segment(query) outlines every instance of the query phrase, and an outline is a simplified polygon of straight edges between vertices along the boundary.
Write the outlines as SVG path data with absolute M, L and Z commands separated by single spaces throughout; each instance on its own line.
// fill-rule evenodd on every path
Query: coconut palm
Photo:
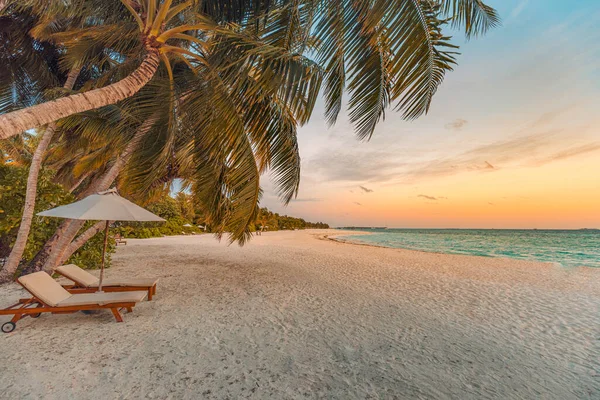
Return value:
M 32 221 L 37 191 L 37 185 L 39 173 L 42 165 L 42 160 L 48 148 L 56 130 L 56 122 L 51 122 L 41 135 L 39 139 L 31 160 L 27 181 L 27 187 L 25 195 L 25 201 L 21 221 L 15 242 L 13 246 L 10 254 L 3 267 L 9 271 L 15 271 L 20 262 L 26 246 Z M 72 70 L 67 79 L 64 88 L 71 91 L 79 73 L 79 70 Z
M 264 27 L 264 39 L 295 54 L 311 51 L 314 43 L 317 58 L 327 71 L 325 95 L 327 101 L 326 114 L 330 122 L 334 122 L 341 108 L 342 93 L 346 90 L 350 93 L 349 106 L 350 116 L 360 138 L 370 138 L 376 124 L 383 118 L 385 109 L 392 103 L 410 120 L 428 111 L 434 93 L 454 63 L 453 51 L 456 47 L 441 30 L 447 22 L 463 27 L 468 36 L 484 32 L 499 22 L 495 11 L 480 0 L 340 0 L 302 0 L 269 2 L 257 1 L 225 1 L 121 0 L 120 15 L 124 21 L 117 24 L 92 21 L 86 29 L 63 32 L 64 45 L 74 53 L 100 36 L 105 42 L 131 42 L 131 54 L 136 53 L 140 64 L 123 80 L 87 92 L 65 97 L 5 114 L 0 116 L 0 138 L 6 138 L 73 114 L 112 104 L 132 96 L 151 80 L 162 61 L 169 67 L 169 57 L 176 57 L 187 63 L 204 64 L 213 47 L 215 37 L 233 32 L 236 28 L 226 24 L 233 21 L 244 27 Z M 72 9 L 79 1 L 49 1 L 52 7 Z M 270 50 L 264 46 L 260 51 L 264 54 Z
M 175 4 L 169 0 L 161 2 L 154 0 L 136 1 L 122 0 L 119 4 L 121 9 L 116 11 L 119 16 L 127 19 L 124 23 L 116 24 L 102 18 L 87 20 L 88 26 L 82 29 L 70 29 L 54 37 L 62 39 L 64 45 L 71 50 L 71 55 L 102 42 L 110 47 L 125 43 L 132 46 L 131 53 L 135 53 L 141 60 L 140 65 L 121 81 L 84 93 L 61 98 L 3 115 L 0 123 L 4 126 L 1 130 L 0 138 L 8 137 L 76 113 L 87 111 L 111 104 L 132 96 L 153 78 L 161 61 L 169 65 L 168 56 L 173 55 L 189 62 L 194 60 L 202 62 L 202 53 L 205 49 L 206 41 L 185 32 L 212 31 L 217 25 L 205 14 L 200 14 L 194 11 L 202 5 L 195 1 L 186 1 Z M 85 5 L 85 1 L 64 2 L 60 1 L 51 2 L 40 13 L 51 15 L 60 15 L 71 12 L 80 4 Z M 167 41 L 187 41 L 194 44 L 194 51 L 190 50 L 190 45 L 176 46 Z M 98 14 L 107 15 L 103 5 L 97 4 L 97 9 L 92 11 L 94 17 Z M 76 62 L 81 62 L 81 57 L 77 57 Z M 108 1 L 109 7 L 115 6 Z M 243 6 L 241 10 L 243 16 Z
M 2 74 L 0 90 L 5 96 L 0 96 L 3 109 L 11 109 L 23 104 L 33 104 L 43 100 L 53 85 L 61 80 L 63 74 L 58 65 L 61 49 L 52 41 L 47 17 L 30 12 L 13 10 L 13 12 L 0 18 L 7 28 L 0 33 L 4 50 L 0 58 L 8 67 Z M 16 239 L 9 256 L 4 265 L 4 270 L 15 271 L 20 262 L 25 249 L 33 217 L 37 191 L 37 182 L 43 159 L 57 128 L 56 122 L 52 122 L 35 136 L 29 135 L 28 143 L 33 149 L 29 167 L 23 212 Z M 74 66 L 64 78 L 65 79 L 62 91 L 68 93 L 72 91 L 81 71 L 81 66 Z M 81 18 L 64 18 L 56 17 L 53 22 L 64 26 L 79 25 Z M 89 70 L 85 74 L 89 79 Z M 11 59 L 16 58 L 16 62 Z
M 196 195 L 208 207 L 210 224 L 233 230 L 232 238 L 242 241 L 249 235 L 248 226 L 254 220 L 261 193 L 259 183 L 260 174 L 270 168 L 280 186 L 282 198 L 286 203 L 296 194 L 299 180 L 299 159 L 295 138 L 297 125 L 308 121 L 323 78 L 325 82 L 326 115 L 330 123 L 334 123 L 341 109 L 342 93 L 348 90 L 350 117 L 360 138 L 369 138 L 388 106 L 394 102 L 408 120 L 428 111 L 433 94 L 454 62 L 452 46 L 441 31 L 447 21 L 464 28 L 468 36 L 483 32 L 498 22 L 495 11 L 478 0 L 430 1 L 314 1 L 274 2 L 270 9 L 263 4 L 214 2 L 132 1 L 111 4 L 110 12 L 92 1 L 84 2 L 83 11 L 103 16 L 85 20 L 86 27 L 59 30 L 52 36 L 65 50 L 60 62 L 71 69 L 88 63 L 99 72 L 98 78 L 83 86 L 81 92 L 0 116 L 0 135 L 10 136 L 29 127 L 130 99 L 162 69 L 169 76 L 172 88 L 179 74 L 187 76 L 167 117 L 170 134 L 161 151 L 161 167 L 144 171 L 168 171 L 162 180 L 152 180 L 153 174 L 141 174 L 137 179 L 147 191 L 149 182 L 168 182 L 177 176 L 188 179 Z M 48 14 L 73 17 L 73 4 L 49 2 Z M 127 12 L 126 23 L 115 23 L 115 16 L 122 17 Z M 151 106 L 161 105 L 155 97 L 147 101 Z M 311 53 L 314 62 L 301 55 Z M 142 165 L 153 157 L 137 160 Z M 175 151 L 177 142 L 187 143 Z M 94 154 L 85 154 L 86 160 L 93 159 Z M 49 21 L 45 29 L 56 28 Z
M 30 170 L 30 184 L 27 192 L 28 196 L 28 200 L 25 204 L 25 208 L 23 218 L 18 237 L 8 262 L 7 269 L 12 270 L 16 269 L 22 253 L 22 249 L 26 241 L 32 215 L 34 200 L 35 202 L 35 182 L 36 174 L 41 164 L 41 155 L 43 155 L 51 139 L 55 129 L 54 123 L 51 123 L 43 137 L 41 144 L 38 148 L 35 167 Z M 87 49 L 90 48 L 95 49 L 85 39 L 80 36 L 81 30 L 75 29 L 71 29 L 70 34 L 54 35 L 49 36 L 55 40 L 60 39 L 66 43 L 70 51 L 68 55 L 71 59 L 72 71 L 75 71 L 75 77 L 77 72 L 81 67 L 82 63 L 87 65 L 89 71 L 92 65 L 101 70 L 101 66 L 108 62 Z M 61 243 L 54 243 L 51 239 L 54 248 L 61 248 L 71 240 L 70 237 L 76 233 L 75 228 L 75 223 L 67 223 L 63 224 L 55 236 L 61 236 Z M 95 156 L 99 153 L 101 157 L 107 158 L 108 154 L 102 146 L 90 154 L 83 155 L 83 159 L 78 162 L 79 166 L 84 165 L 91 169 L 92 165 L 88 164 L 90 160 L 94 160 Z M 73 25 L 73 21 L 83 20 L 79 16 L 64 15 L 58 12 L 54 11 L 58 15 L 57 20 L 61 22 L 55 24 L 67 26 Z M 30 31 L 36 31 L 39 35 L 46 32 L 51 24 L 46 21 L 46 26 L 41 22 Z M 172 69 L 170 60 L 162 54 L 164 58 L 165 65 L 172 79 Z M 117 46 L 112 49 L 113 56 L 118 49 L 122 52 L 122 43 L 128 43 L 119 37 L 118 43 L 121 44 L 121 49 Z M 73 186 L 78 186 L 86 175 L 84 174 L 78 174 L 77 183 Z M 117 74 L 107 74 L 101 81 L 108 81 Z M 252 199 L 254 202 L 258 202 L 258 196 L 259 190 L 254 190 L 255 195 Z M 100 38 L 103 44 L 113 41 L 114 43 L 115 38 L 110 39 Z M 72 87 L 74 79 L 67 79 L 67 85 Z M 103 21 L 106 25 L 107 17 L 95 19 Z M 64 229 L 70 228 L 71 235 L 66 234 Z M 236 231 L 235 238 L 238 238 L 242 231 Z M 74 37 L 76 37 L 71 45 L 69 47 L 69 41 Z M 258 182 L 258 177 L 256 173 L 253 181 Z M 191 66 L 190 62 L 184 58 L 187 65 Z M 7 80 L 10 85 L 15 86 L 12 81 Z M 17 51 L 14 51 L 7 54 L 21 53 Z M 243 211 L 247 213 L 249 209 L 247 207 Z M 247 223 L 243 219 L 238 223 Z M 181 40 L 181 34 L 176 37 Z M 41 14 L 40 9 L 36 13 Z M 114 180 L 114 175 L 110 180 Z M 96 162 L 99 162 L 96 156 Z M 168 7 L 165 3 L 164 7 Z M 163 8 L 166 12 L 167 8 Z M 255 187 L 259 187 L 256 183 Z M 88 160 L 88 163 L 83 162 Z M 99 185 L 104 187 L 104 184 Z
M 117 152 L 110 149 L 122 149 L 135 124 L 155 118 L 156 123 L 150 135 L 146 137 L 128 164 L 122 162 L 118 170 L 112 165 L 110 179 L 92 186 L 95 191 L 108 186 L 119 172 L 120 192 L 141 201 L 150 199 L 153 194 L 164 194 L 174 179 L 179 178 L 194 183 L 196 199 L 207 209 L 213 208 L 211 221 L 214 225 L 231 231 L 230 239 L 243 243 L 250 235 L 249 226 L 253 220 L 260 197 L 260 172 L 270 167 L 275 173 L 275 181 L 281 189 L 282 199 L 287 203 L 296 192 L 299 184 L 299 158 L 295 132 L 296 117 L 300 119 L 314 103 L 299 91 L 296 96 L 303 105 L 293 110 L 277 97 L 277 92 L 266 93 L 271 87 L 261 89 L 256 81 L 251 87 L 247 82 L 253 75 L 235 79 L 224 77 L 217 79 L 210 77 L 216 73 L 210 68 L 190 69 L 187 64 L 174 62 L 174 75 L 166 68 L 162 71 L 163 79 L 156 79 L 130 100 L 121 103 L 119 107 L 111 106 L 64 119 L 59 124 L 63 133 L 50 155 L 51 164 L 57 157 L 74 174 L 86 170 L 103 170 L 105 165 Z M 47 251 L 47 255 L 35 261 L 36 267 L 51 268 L 62 262 L 84 241 L 74 238 L 82 225 L 75 220 L 64 223 L 42 252 Z M 314 69 L 313 74 L 318 80 L 320 70 L 307 60 L 300 58 L 282 62 L 291 69 L 297 62 L 304 62 Z M 256 95 L 262 98 L 265 112 L 242 106 L 256 101 Z M 207 173 L 215 170 L 219 164 L 223 173 L 218 175 Z M 79 237 L 87 237 L 93 233 L 91 228 Z M 78 160 L 73 164 L 69 159 L 69 154 Z M 222 121 L 233 121 L 234 128 Z M 219 110 L 219 118 L 210 110 Z M 198 175 L 204 179 L 196 185 Z M 224 57 L 218 51 L 213 57 Z M 238 145 L 231 146 L 232 140 L 237 141 Z M 231 113 L 224 119 L 223 112 Z M 270 101 L 274 110 L 268 107 Z M 121 153 L 118 160 L 124 160 Z

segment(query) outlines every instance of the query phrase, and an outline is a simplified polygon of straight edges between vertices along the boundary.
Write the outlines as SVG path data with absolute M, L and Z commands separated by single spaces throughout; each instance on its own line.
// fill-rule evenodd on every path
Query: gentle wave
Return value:
M 444 229 L 370 229 L 368 234 L 362 234 L 365 230 L 357 231 L 356 235 L 342 236 L 347 240 L 386 247 L 399 248 L 441 253 L 513 258 L 517 259 L 557 263 L 566 267 L 584 266 L 593 267 L 600 267 L 600 230 L 466 230 Z

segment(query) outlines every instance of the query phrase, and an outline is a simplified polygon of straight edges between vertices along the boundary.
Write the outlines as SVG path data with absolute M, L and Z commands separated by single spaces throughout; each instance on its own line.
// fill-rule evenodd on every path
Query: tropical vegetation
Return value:
M 149 204 L 145 207 L 155 214 L 165 219 L 167 223 L 143 222 L 135 223 L 119 222 L 114 224 L 113 231 L 125 238 L 145 238 L 175 235 L 187 235 L 194 234 L 213 233 L 214 230 L 200 209 L 195 207 L 193 203 L 193 196 L 184 192 L 178 192 L 175 197 L 166 196 L 155 202 Z M 287 230 L 314 229 L 328 229 L 329 225 L 322 222 L 313 223 L 300 218 L 271 212 L 266 208 L 261 208 L 255 220 L 250 226 L 251 232 Z
M 391 105 L 409 121 L 427 112 L 446 73 L 454 67 L 457 48 L 447 31 L 462 28 L 467 37 L 480 35 L 500 22 L 495 10 L 480 0 L 281 0 L 275 1 L 251 0 L 8 0 L 0 2 L 0 131 L 2 161 L 29 167 L 19 228 L 13 227 L 12 253 L 0 274 L 0 281 L 10 279 L 28 258 L 27 247 L 33 231 L 42 165 L 52 171 L 52 182 L 61 184 L 75 199 L 116 185 L 120 193 L 143 205 L 168 195 L 172 181 L 181 179 L 214 232 L 219 235 L 228 232 L 230 240 L 244 244 L 255 228 L 261 195 L 260 176 L 269 172 L 285 205 L 297 194 L 300 180 L 300 162 L 296 128 L 310 120 L 319 92 L 324 96 L 326 120 L 333 125 L 342 109 L 346 93 L 348 114 L 360 139 L 369 139 Z M 27 265 L 25 270 L 49 269 L 66 260 L 99 231 L 99 226 L 64 220 Z
M 0 266 L 8 258 L 20 224 L 24 202 L 28 171 L 26 167 L 0 164 Z M 54 182 L 54 171 L 47 169 L 42 169 L 38 182 L 35 213 L 52 207 L 70 203 L 74 200 L 74 196 L 66 190 L 59 184 Z M 25 263 L 31 261 L 45 243 L 54 233 L 60 224 L 60 220 L 54 218 L 34 217 L 32 223 L 32 228 L 22 258 Z M 99 235 L 94 237 L 83 245 L 69 257 L 69 262 L 74 262 L 85 268 L 96 268 L 101 262 L 102 237 Z M 109 254 L 114 244 L 111 240 L 109 248 Z M 87 228 L 93 224 L 88 223 Z M 106 260 L 110 263 L 110 257 Z

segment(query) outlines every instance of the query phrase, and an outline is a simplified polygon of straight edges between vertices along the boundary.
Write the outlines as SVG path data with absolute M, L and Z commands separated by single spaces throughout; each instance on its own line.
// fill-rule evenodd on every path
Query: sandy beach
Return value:
M 200 399 L 289 399 L 312 398 L 351 399 L 600 399 L 600 269 L 584 268 L 567 269 L 547 264 L 504 259 L 434 254 L 340 243 L 323 237 L 340 231 L 313 231 L 266 232 L 243 247 L 217 242 L 211 235 L 167 237 L 158 239 L 130 240 L 118 249 L 107 277 L 155 276 L 161 278 L 154 301 L 141 303 L 118 325 L 109 312 L 97 314 L 45 315 L 38 319 L 24 318 L 13 333 L 0 335 L 0 398 L 5 399 Z M 26 294 L 17 284 L 0 286 L 0 306 L 5 307 Z

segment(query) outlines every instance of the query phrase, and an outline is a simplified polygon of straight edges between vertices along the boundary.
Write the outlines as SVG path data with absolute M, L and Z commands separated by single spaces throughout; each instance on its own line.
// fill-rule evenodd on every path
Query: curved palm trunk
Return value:
M 37 192 L 37 183 L 40 169 L 42 164 L 43 158 L 56 130 L 56 123 L 52 122 L 47 127 L 35 151 L 31 161 L 27 182 L 24 207 L 21 221 L 15 243 L 0 275 L 0 282 L 10 280 L 14 275 L 18 267 L 27 243 L 34 212 Z M 66 81 L 63 87 L 68 90 L 72 89 L 81 69 L 77 68 L 70 71 Z
M 72 193 L 92 174 L 92 172 L 88 172 L 84 174 L 69 188 L 69 192 Z
M 58 261 L 57 265 L 62 265 L 80 248 L 89 240 L 99 232 L 103 230 L 105 226 L 105 221 L 100 221 L 95 224 L 80 235 L 68 245 Z
M 135 94 L 152 79 L 159 65 L 160 57 L 156 49 L 149 49 L 144 61 L 132 74 L 118 82 L 105 87 L 74 95 L 68 96 L 6 114 L 0 116 L 0 140 L 19 134 L 24 131 L 56 121 L 67 116 L 116 103 Z
M 143 138 L 150 130 L 156 121 L 156 118 L 150 118 L 140 125 L 134 136 L 109 170 L 86 190 L 81 197 L 85 197 L 91 194 L 109 189 L 129 160 Z M 48 256 L 43 265 L 42 269 L 48 271 L 63 263 L 80 247 L 86 242 L 84 240 L 75 250 L 71 245 L 73 240 L 86 221 L 77 220 L 68 220 L 60 226 L 65 226 L 62 231 L 62 235 L 53 243 L 52 248 Z M 71 248 L 72 252 L 67 255 Z

